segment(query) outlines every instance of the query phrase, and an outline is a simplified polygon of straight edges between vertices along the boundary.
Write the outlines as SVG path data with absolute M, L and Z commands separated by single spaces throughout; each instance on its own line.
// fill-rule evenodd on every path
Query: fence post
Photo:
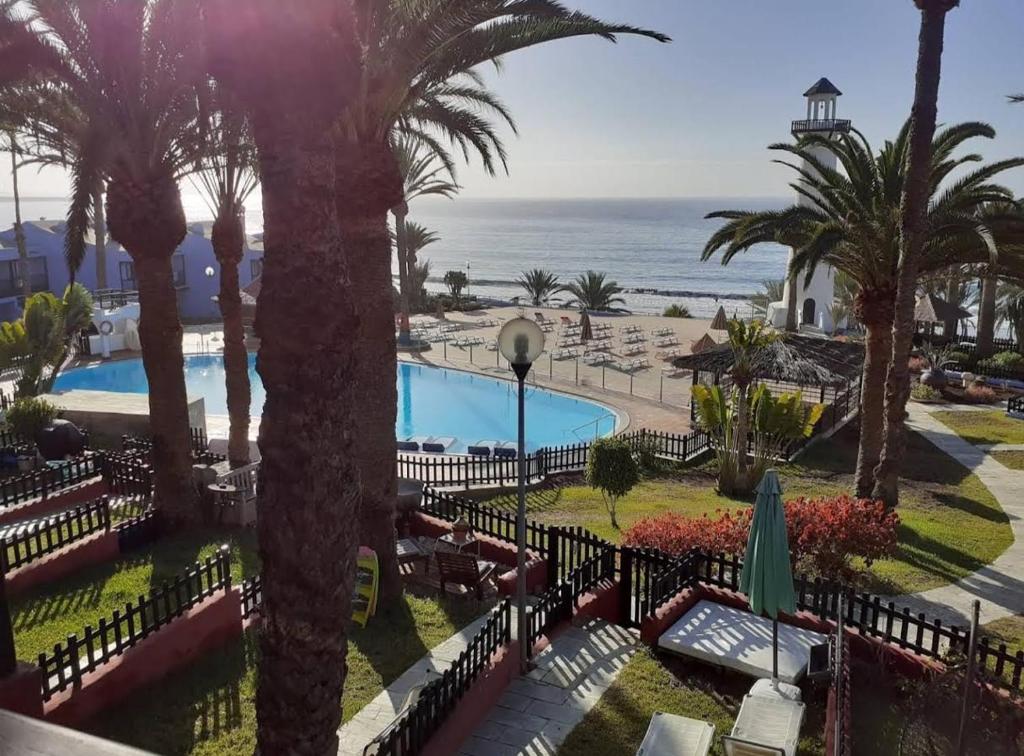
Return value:
M 624 626 L 629 627 L 633 625 L 632 618 L 632 589 L 633 553 L 631 548 L 624 547 L 619 550 L 619 585 L 620 607 L 620 621 Z
M 547 583 L 549 587 L 557 584 L 559 576 L 559 559 L 561 535 L 561 528 L 551 525 L 548 529 L 548 545 L 546 557 L 547 561 Z
M 220 548 L 220 562 L 223 573 L 223 585 L 226 591 L 230 591 L 231 587 L 231 555 L 230 548 L 227 544 L 223 544 Z
M 111 525 L 111 521 L 109 496 L 105 495 L 101 497 L 101 508 L 104 527 L 105 531 L 109 532 Z

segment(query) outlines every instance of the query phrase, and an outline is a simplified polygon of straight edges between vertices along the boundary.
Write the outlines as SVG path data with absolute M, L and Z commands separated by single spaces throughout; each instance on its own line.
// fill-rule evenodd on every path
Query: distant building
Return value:
M 796 315 L 798 325 L 815 327 L 830 334 L 838 324 L 833 323 L 831 311 L 834 302 L 835 272 L 831 266 L 822 265 L 817 268 L 811 281 L 805 283 L 805 278 L 802 274 L 797 279 Z M 804 93 L 807 103 L 806 119 L 791 122 L 792 135 L 797 138 L 810 134 L 818 134 L 830 137 L 834 135 L 849 133 L 851 126 L 850 120 L 836 119 L 837 99 L 843 93 L 824 76 Z M 787 278 L 783 300 L 769 305 L 767 319 L 775 326 L 780 328 L 785 326 L 791 283 Z M 835 155 L 820 147 L 813 147 L 812 152 L 819 162 L 832 169 L 837 168 L 837 160 Z M 797 201 L 800 206 L 811 205 L 811 199 L 800 194 Z M 800 168 L 812 173 L 816 170 L 805 161 Z M 794 253 L 792 249 L 788 258 L 791 263 Z
M 183 320 L 215 320 L 220 315 L 218 305 L 212 298 L 219 292 L 219 270 L 210 239 L 212 221 L 189 223 L 187 235 L 171 259 L 180 313 Z M 30 282 L 33 292 L 50 291 L 59 296 L 63 293 L 70 279 L 64 256 L 64 221 L 39 220 L 24 222 L 23 227 L 29 254 Z M 0 321 L 10 321 L 20 317 L 22 307 L 19 261 L 13 227 L 0 233 Z M 137 287 L 134 264 L 130 256 L 117 244 L 108 239 L 106 247 L 107 290 L 135 291 Z M 262 274 L 263 248 L 261 237 L 248 237 L 243 259 L 239 267 L 240 285 L 244 287 Z M 91 291 L 97 290 L 96 252 L 93 238 L 89 236 L 84 261 L 75 279 Z M 213 277 L 206 275 L 206 268 L 213 268 Z

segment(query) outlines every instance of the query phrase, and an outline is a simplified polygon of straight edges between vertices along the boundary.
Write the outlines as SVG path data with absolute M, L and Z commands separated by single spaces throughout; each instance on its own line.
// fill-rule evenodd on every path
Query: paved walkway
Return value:
M 591 620 L 580 628 L 572 627 L 556 637 L 551 645 L 535 657 L 537 668 L 526 677 L 514 680 L 485 720 L 462 745 L 461 756 L 553 756 L 572 730 L 594 706 L 632 656 L 639 641 L 635 633 L 601 620 Z
M 898 606 L 909 606 L 912 610 L 962 626 L 968 623 L 973 599 L 981 599 L 981 620 L 982 624 L 1011 615 L 1024 614 L 1024 494 L 1024 472 L 1008 469 L 993 458 L 982 448 L 972 445 L 934 417 L 923 405 L 912 402 L 908 404 L 908 427 L 917 432 L 973 472 L 994 496 L 1008 517 L 1014 538 L 1013 544 L 992 563 L 952 584 L 915 594 L 900 596 L 896 600 Z
M 433 649 L 407 670 L 339 729 L 339 756 L 361 756 L 364 747 L 396 718 L 398 711 L 402 710 L 411 690 L 438 677 L 455 661 L 475 635 L 486 622 L 491 614 L 485 614 Z M 513 607 L 512 622 L 515 628 L 515 611 Z

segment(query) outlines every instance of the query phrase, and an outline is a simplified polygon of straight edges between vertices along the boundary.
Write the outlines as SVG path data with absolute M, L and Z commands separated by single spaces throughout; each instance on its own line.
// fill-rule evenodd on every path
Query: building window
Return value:
M 172 257 L 172 267 L 173 283 L 175 287 L 186 287 L 186 283 L 185 262 L 184 255 L 179 254 Z
M 20 260 L 12 260 L 0 265 L 0 296 L 5 297 L 18 296 L 22 293 Z M 31 292 L 47 291 L 49 287 L 47 260 L 43 257 L 29 257 L 28 275 Z
M 251 260 L 250 264 L 251 268 L 251 279 L 254 280 L 262 275 L 263 265 L 263 258 L 257 258 Z
M 123 261 L 119 263 L 120 284 L 122 290 L 136 290 L 137 286 L 133 261 Z

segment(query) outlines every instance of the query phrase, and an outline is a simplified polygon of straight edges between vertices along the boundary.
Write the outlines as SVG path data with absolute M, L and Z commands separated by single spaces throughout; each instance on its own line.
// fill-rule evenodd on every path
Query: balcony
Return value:
M 801 134 L 817 132 L 842 133 L 848 133 L 851 128 L 851 121 L 848 119 L 813 119 L 811 120 L 796 120 L 792 122 L 791 129 L 791 133 L 795 136 Z

